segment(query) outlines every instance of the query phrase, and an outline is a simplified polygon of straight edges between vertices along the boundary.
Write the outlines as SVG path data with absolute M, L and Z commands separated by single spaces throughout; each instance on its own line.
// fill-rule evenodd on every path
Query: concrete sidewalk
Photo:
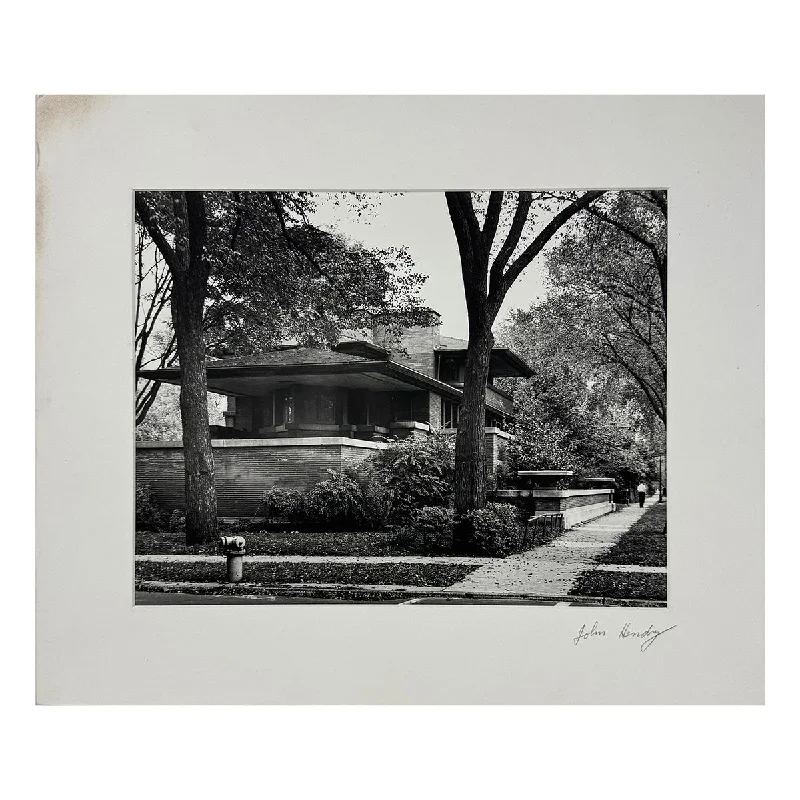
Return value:
M 551 543 L 488 564 L 474 571 L 463 580 L 442 591 L 460 593 L 553 596 L 567 596 L 580 573 L 595 566 L 596 562 L 619 541 L 622 536 L 658 499 L 654 497 L 646 500 L 644 508 L 633 506 L 604 516 L 567 531 Z
M 440 564 L 474 566 L 483 566 L 497 560 L 491 557 L 402 555 L 392 556 L 357 556 L 335 555 L 244 555 L 244 563 L 311 563 L 350 564 Z M 188 563 L 215 562 L 224 563 L 226 557 L 222 555 L 204 554 L 196 555 L 174 554 L 157 554 L 153 555 L 135 555 L 136 562 Z

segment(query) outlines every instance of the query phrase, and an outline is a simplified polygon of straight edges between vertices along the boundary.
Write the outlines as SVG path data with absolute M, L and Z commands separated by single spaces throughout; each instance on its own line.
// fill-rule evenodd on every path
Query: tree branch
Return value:
M 297 241 L 289 234 L 285 218 L 284 209 L 275 192 L 268 192 L 267 194 L 278 219 L 283 237 L 292 249 L 301 254 L 308 263 L 328 282 L 331 287 L 342 299 L 346 299 L 345 295 L 327 271 L 312 257 L 301 243 Z
M 525 268 L 539 253 L 560 228 L 573 216 L 586 208 L 605 193 L 605 190 L 594 190 L 586 192 L 559 212 L 553 218 L 514 262 L 508 268 L 500 280 L 490 299 L 490 303 L 499 310 L 501 304 L 507 292 Z
M 490 253 L 496 233 L 499 221 L 504 195 L 504 191 L 491 191 L 486 214 L 482 231 L 482 236 L 484 245 L 487 255 Z
M 459 251 L 465 299 L 467 305 L 469 324 L 481 327 L 486 308 L 486 272 L 483 273 L 483 281 L 477 273 L 476 260 L 477 253 L 474 246 L 470 224 L 467 217 L 463 203 L 455 192 L 446 192 L 445 196 Z
M 613 354 L 615 362 L 624 368 L 635 380 L 642 390 L 651 406 L 666 427 L 666 411 L 656 389 L 633 369 L 625 359 L 623 359 L 614 346 L 607 334 L 603 332 L 602 337 Z
M 140 221 L 161 253 L 171 270 L 179 267 L 178 260 L 175 252 L 167 240 L 157 224 L 145 199 L 141 192 L 135 192 L 135 209 Z
M 659 277 L 662 296 L 662 301 L 665 312 L 667 308 L 667 274 L 666 253 L 662 256 L 655 242 L 643 236 L 633 228 L 595 208 L 590 208 L 589 212 L 602 221 L 615 227 L 646 248 L 650 251 Z M 651 201 L 660 208 L 659 203 L 663 202 L 663 211 L 666 221 L 666 192 L 651 192 L 659 198 Z
M 500 285 L 505 267 L 513 254 L 519 242 L 527 220 L 532 201 L 532 192 L 519 192 L 517 205 L 508 234 L 491 267 L 489 293 L 494 294 Z

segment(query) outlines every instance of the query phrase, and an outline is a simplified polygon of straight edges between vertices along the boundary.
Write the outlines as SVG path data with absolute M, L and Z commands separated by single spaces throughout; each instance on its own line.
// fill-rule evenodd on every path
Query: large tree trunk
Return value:
M 180 407 L 183 435 L 183 449 L 185 464 L 186 543 L 190 545 L 213 541 L 217 536 L 217 510 L 214 480 L 214 460 L 210 437 L 208 409 L 203 318 L 208 272 L 203 256 L 205 241 L 205 208 L 201 192 L 187 192 L 174 194 L 176 217 L 176 254 L 179 266 L 173 273 L 173 282 L 171 307 L 181 373 Z M 182 219 L 186 224 L 182 231 Z
M 492 348 L 494 341 L 490 323 L 487 328 L 470 335 L 465 372 L 462 403 L 460 410 L 455 449 L 455 484 L 454 491 L 456 512 L 459 516 L 485 505 L 486 485 L 485 448 L 485 398 Z

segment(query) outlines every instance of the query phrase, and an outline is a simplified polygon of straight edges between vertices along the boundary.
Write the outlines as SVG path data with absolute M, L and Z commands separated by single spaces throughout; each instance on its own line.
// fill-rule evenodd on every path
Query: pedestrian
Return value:
M 640 507 L 644 506 L 645 497 L 647 492 L 647 487 L 642 480 L 637 487 L 638 498 Z

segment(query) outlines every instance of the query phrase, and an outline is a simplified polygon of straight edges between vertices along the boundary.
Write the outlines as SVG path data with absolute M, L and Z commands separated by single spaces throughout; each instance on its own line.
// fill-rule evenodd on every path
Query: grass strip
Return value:
M 249 555 L 348 555 L 355 556 L 428 554 L 403 539 L 396 531 L 343 532 L 253 531 L 242 533 L 246 541 L 246 550 Z M 186 547 L 184 533 L 158 532 L 137 532 L 135 553 L 143 555 L 170 554 L 215 554 L 217 550 L 215 544 Z
M 428 586 L 443 587 L 458 582 L 475 570 L 476 566 L 441 564 L 339 564 L 317 563 L 244 563 L 244 581 L 262 584 L 309 583 Z M 189 563 L 137 562 L 135 574 L 137 580 L 214 582 L 225 580 L 225 562 Z
M 574 595 L 620 599 L 645 600 L 667 600 L 667 574 L 639 573 L 619 573 L 596 571 L 591 570 L 582 573 L 569 594 Z
M 608 564 L 649 566 L 667 567 L 666 506 L 666 502 L 652 506 L 620 539 L 615 546 L 604 555 L 599 563 Z

